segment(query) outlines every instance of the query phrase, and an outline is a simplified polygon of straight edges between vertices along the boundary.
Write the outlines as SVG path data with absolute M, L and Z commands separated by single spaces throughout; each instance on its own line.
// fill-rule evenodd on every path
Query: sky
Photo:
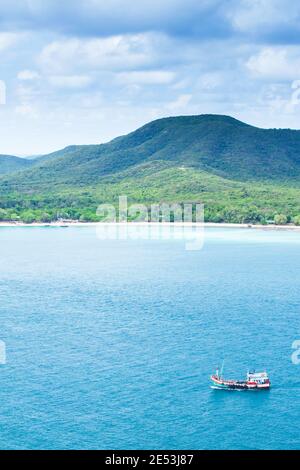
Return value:
M 230 115 L 259 127 L 300 128 L 300 0 L 63 0 L 0 0 L 0 153 L 24 156 L 48 153 L 68 145 L 101 143 L 129 132 L 154 119 L 170 116 L 210 113 Z

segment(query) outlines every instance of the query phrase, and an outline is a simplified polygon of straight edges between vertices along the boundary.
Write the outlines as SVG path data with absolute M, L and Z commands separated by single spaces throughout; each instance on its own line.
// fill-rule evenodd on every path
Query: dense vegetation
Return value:
M 265 223 L 272 221 L 281 224 L 288 222 L 300 223 L 300 131 L 286 130 L 266 130 L 253 127 L 226 116 L 203 115 L 198 116 L 171 118 L 155 121 L 126 136 L 118 138 L 107 144 L 87 146 L 74 146 L 39 158 L 26 165 L 31 167 L 0 177 L 0 220 L 22 220 L 29 223 L 35 220 L 49 222 L 61 217 L 89 221 L 99 220 L 96 214 L 97 205 L 106 202 L 117 204 L 119 195 L 127 195 L 130 202 L 148 203 L 175 202 L 203 202 L 205 206 L 205 219 L 212 222 Z
M 11 173 L 30 167 L 34 162 L 26 159 L 13 156 L 1 155 L 0 156 L 0 175 L 8 174 Z

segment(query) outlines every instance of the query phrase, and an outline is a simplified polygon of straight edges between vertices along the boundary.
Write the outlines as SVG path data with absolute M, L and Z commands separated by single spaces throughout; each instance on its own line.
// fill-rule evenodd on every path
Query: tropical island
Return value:
M 30 159 L 0 154 L 0 222 L 49 223 L 65 219 L 83 222 L 98 222 L 102 220 L 95 212 L 99 204 L 108 203 L 116 204 L 120 195 L 127 195 L 129 202 L 146 204 L 159 203 L 203 203 L 205 207 L 205 222 L 268 225 L 300 225 L 300 130 L 282 129 L 261 129 L 224 115 L 201 115 L 164 118 L 154 121 L 127 135 L 119 137 L 106 144 L 71 146 L 53 153 Z

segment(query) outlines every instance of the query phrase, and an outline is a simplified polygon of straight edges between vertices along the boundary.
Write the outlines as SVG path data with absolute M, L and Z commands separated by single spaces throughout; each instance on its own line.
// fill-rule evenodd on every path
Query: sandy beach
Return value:
M 207 222 L 203 223 L 179 222 L 127 222 L 127 224 L 134 226 L 153 226 L 192 227 L 219 228 L 228 228 L 251 229 L 276 230 L 287 230 L 300 231 L 300 226 L 290 225 L 277 225 L 271 224 L 267 225 L 255 224 L 245 224 L 223 223 L 213 223 Z M 112 225 L 120 226 L 124 226 L 126 222 L 89 222 L 67 221 L 55 222 L 48 223 L 36 222 L 29 224 L 21 222 L 0 222 L 0 227 L 12 227 L 16 228 L 21 227 L 51 227 L 62 228 L 73 227 L 114 226 Z

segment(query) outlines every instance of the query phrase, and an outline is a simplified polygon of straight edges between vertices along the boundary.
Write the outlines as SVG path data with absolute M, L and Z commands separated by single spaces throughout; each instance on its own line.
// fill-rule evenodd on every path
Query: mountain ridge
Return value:
M 64 181 L 73 184 L 88 184 L 107 175 L 147 161 L 158 160 L 188 165 L 190 167 L 212 172 L 220 176 L 242 180 L 267 180 L 276 179 L 281 182 L 283 178 L 291 180 L 300 177 L 300 131 L 287 129 L 261 129 L 228 116 L 218 115 L 201 115 L 164 118 L 153 121 L 126 135 L 118 137 L 105 144 L 70 146 L 35 159 L 27 173 L 31 182 L 43 179 L 43 172 L 48 184 Z M 23 185 L 26 179 L 26 173 L 23 173 L 24 177 L 18 176 L 18 181 Z
M 168 117 L 153 121 L 126 135 L 118 137 L 107 143 L 101 144 L 72 146 L 35 158 L 27 168 L 0 177 L 0 203 L 4 210 L 21 214 L 27 210 L 40 215 L 45 211 L 50 218 L 60 212 L 76 218 L 83 217 L 94 220 L 97 205 L 103 202 L 115 202 L 119 194 L 127 194 L 131 200 L 137 202 L 184 201 L 205 203 L 209 220 L 261 222 L 273 218 L 279 211 L 291 219 L 300 213 L 300 131 L 288 129 L 261 129 L 228 116 L 210 114 L 208 115 Z
M 17 156 L 0 154 L 0 175 L 8 174 L 11 173 L 27 168 L 32 165 L 31 164 L 29 160 L 29 163 L 27 160 Z

